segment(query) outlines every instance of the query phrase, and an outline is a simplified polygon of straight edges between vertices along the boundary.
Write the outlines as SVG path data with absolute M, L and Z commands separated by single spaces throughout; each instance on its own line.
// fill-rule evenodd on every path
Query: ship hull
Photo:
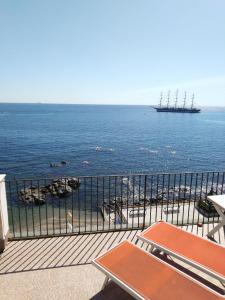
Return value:
M 194 108 L 193 109 L 183 108 L 171 108 L 163 107 L 165 108 L 161 107 L 152 107 L 158 112 L 164 112 L 179 113 L 198 113 L 202 110 Z

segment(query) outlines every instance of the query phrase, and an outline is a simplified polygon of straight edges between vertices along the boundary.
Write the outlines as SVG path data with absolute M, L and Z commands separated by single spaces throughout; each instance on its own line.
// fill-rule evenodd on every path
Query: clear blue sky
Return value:
M 157 103 L 161 91 L 167 92 L 168 87 L 174 92 L 177 87 L 181 91 L 195 92 L 197 105 L 225 105 L 225 0 L 166 0 L 162 1 L 154 0 L 64 0 L 0 0 L 0 102 L 37 102 L 62 103 L 149 104 Z

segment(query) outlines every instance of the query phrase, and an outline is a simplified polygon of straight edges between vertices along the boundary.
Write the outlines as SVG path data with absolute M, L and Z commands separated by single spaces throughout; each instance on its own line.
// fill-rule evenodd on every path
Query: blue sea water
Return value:
M 0 104 L 0 173 L 6 173 L 8 178 L 22 178 L 53 177 L 61 175 L 90 175 L 167 172 L 194 171 L 210 171 L 219 170 L 224 171 L 225 167 L 225 111 L 203 111 L 199 114 L 182 114 L 158 113 L 147 106 L 115 106 L 81 105 L 26 104 Z M 59 165 L 58 167 L 50 167 L 51 163 Z M 66 161 L 67 165 L 61 165 L 60 161 Z

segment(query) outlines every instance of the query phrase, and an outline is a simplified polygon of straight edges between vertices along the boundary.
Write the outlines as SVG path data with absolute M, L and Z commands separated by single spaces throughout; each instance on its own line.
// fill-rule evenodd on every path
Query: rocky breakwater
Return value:
M 76 189 L 80 186 L 80 182 L 78 178 L 74 177 L 68 177 L 66 178 L 61 178 L 54 180 L 50 183 L 44 186 L 31 186 L 21 189 L 19 193 L 19 197 L 25 204 L 33 203 L 36 205 L 41 205 L 45 204 L 48 196 L 59 197 L 61 198 L 69 196 L 72 192 L 72 191 Z

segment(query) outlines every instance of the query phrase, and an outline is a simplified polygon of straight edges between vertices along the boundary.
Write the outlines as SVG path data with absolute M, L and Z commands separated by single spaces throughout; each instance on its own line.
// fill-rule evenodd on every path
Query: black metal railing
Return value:
M 218 216 L 212 205 L 207 200 L 207 194 L 221 194 L 225 192 L 225 172 L 205 172 L 203 173 L 151 174 L 97 176 L 87 177 L 65 177 L 54 179 L 26 179 L 6 181 L 6 185 L 11 239 L 23 238 L 98 232 L 134 229 L 142 229 L 159 220 L 164 220 L 177 225 L 217 222 Z

